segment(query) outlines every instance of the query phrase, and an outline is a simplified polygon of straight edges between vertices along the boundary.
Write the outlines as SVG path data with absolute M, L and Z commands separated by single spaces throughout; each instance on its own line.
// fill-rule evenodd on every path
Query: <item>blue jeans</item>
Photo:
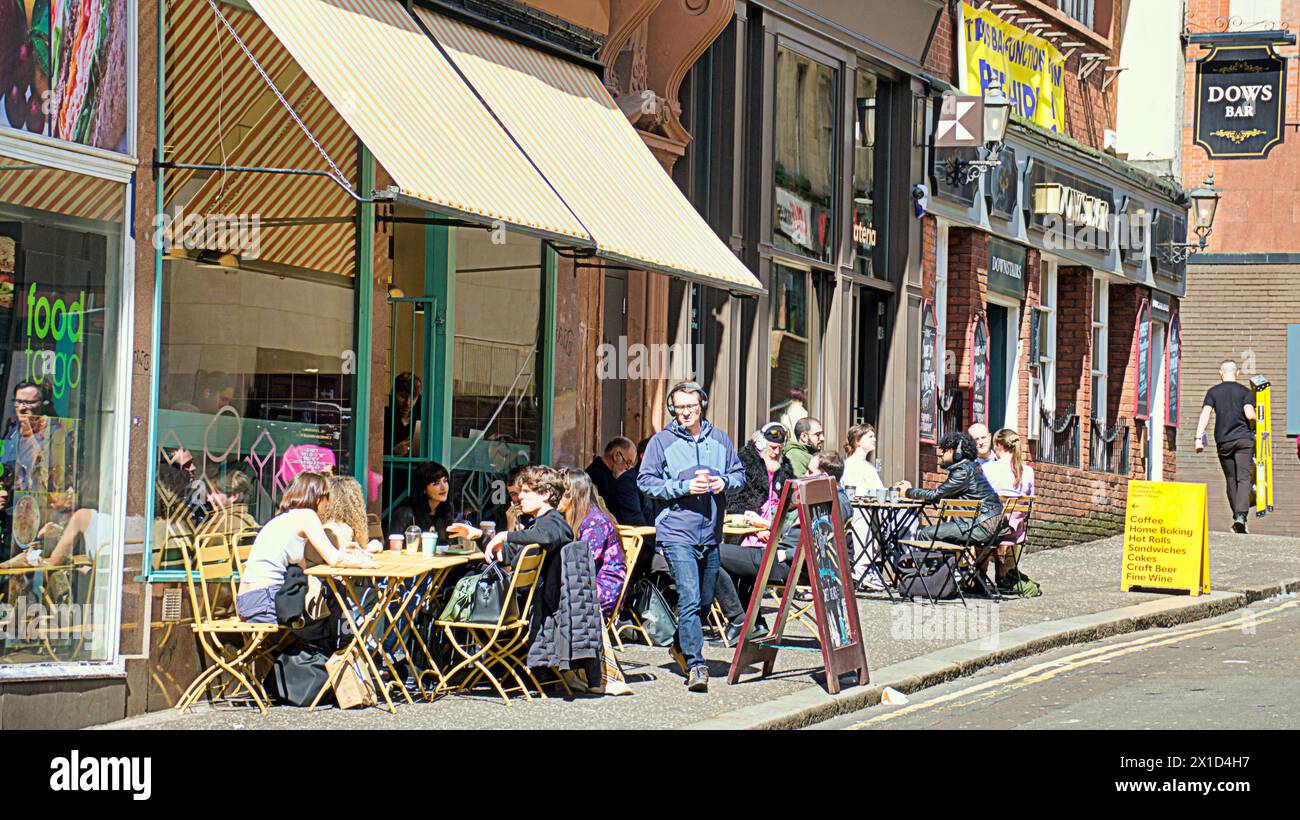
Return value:
M 673 642 L 685 653 L 688 669 L 707 666 L 702 654 L 703 638 L 701 613 L 712 605 L 719 565 L 719 549 L 717 545 L 660 544 L 675 582 L 678 598 L 678 630 Z

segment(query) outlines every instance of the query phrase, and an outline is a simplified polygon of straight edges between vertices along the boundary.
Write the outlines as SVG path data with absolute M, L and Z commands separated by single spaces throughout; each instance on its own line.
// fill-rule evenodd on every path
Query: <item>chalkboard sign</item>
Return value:
M 1151 336 L 1150 307 L 1148 299 L 1144 299 L 1139 307 L 1135 335 L 1138 346 L 1138 357 L 1135 377 L 1136 381 L 1134 415 L 1134 419 L 1145 420 L 1149 418 L 1150 410 L 1150 378 Z
M 763 677 L 772 673 L 777 651 L 782 646 L 796 586 L 807 563 L 807 579 L 811 587 L 816 623 L 827 687 L 831 695 L 839 692 L 841 675 L 855 674 L 859 686 L 867 683 L 869 678 L 846 546 L 845 525 L 840 509 L 837 480 L 823 475 L 785 481 L 773 522 L 785 522 L 789 510 L 798 515 L 800 533 L 773 628 L 761 638 L 750 640 L 777 556 L 783 528 L 780 523 L 774 524 L 758 570 L 743 629 L 729 670 L 728 683 L 736 683 L 743 668 L 761 662 Z
M 988 424 L 990 350 L 989 349 L 989 334 L 986 315 L 982 313 L 976 315 L 972 331 L 971 352 L 971 415 L 972 423 Z
M 933 444 L 937 442 L 938 426 L 938 389 L 940 381 L 937 323 L 933 304 L 927 300 L 922 306 L 920 385 L 919 436 L 921 443 Z
M 1167 359 L 1165 369 L 1167 376 L 1167 384 L 1166 391 L 1168 406 L 1166 413 L 1166 424 L 1175 427 L 1179 426 L 1180 395 L 1181 385 L 1180 381 L 1181 369 L 1181 328 L 1179 314 L 1175 312 L 1170 320 L 1166 350 Z

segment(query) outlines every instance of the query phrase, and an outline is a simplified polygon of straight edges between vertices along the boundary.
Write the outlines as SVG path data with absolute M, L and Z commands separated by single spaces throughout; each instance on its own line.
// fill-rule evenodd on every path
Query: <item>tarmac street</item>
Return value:
M 1282 729 L 1300 724 L 1300 601 L 1294 594 L 1258 602 L 1237 612 L 1169 629 L 1152 629 L 1087 646 L 1063 648 L 1041 656 L 992 667 L 974 676 L 913 692 L 905 705 L 879 705 L 818 725 L 817 729 Z

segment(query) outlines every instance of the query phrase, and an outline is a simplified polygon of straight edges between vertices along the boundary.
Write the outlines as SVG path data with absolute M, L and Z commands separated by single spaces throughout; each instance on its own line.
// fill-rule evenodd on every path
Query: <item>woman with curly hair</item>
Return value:
M 377 552 L 382 550 L 382 543 L 375 539 L 367 540 L 369 527 L 365 510 L 365 499 L 364 492 L 359 482 L 351 476 L 333 476 L 329 478 L 330 493 L 322 518 L 326 531 L 336 543 L 343 545 L 354 541 L 359 544 L 365 544 L 368 551 Z

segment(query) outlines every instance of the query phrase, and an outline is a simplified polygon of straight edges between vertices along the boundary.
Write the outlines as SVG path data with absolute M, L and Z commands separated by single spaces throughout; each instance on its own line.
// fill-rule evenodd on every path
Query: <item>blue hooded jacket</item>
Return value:
M 661 544 L 714 545 L 721 543 L 727 491 L 739 490 L 744 485 L 744 468 L 729 437 L 705 420 L 698 436 L 693 436 L 675 420 L 655 435 L 648 444 L 637 477 L 638 488 L 656 503 L 656 541 Z M 697 470 L 703 470 L 725 479 L 726 487 L 718 494 L 690 494 L 689 485 Z

